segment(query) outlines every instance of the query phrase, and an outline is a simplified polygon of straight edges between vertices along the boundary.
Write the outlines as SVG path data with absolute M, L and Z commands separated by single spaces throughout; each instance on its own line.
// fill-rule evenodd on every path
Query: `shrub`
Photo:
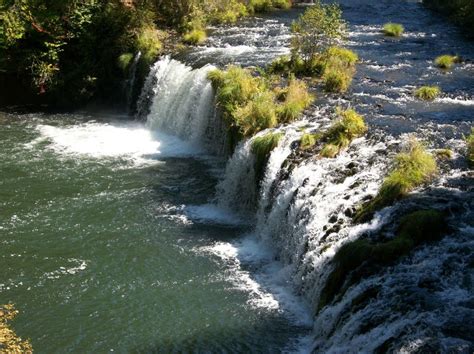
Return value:
M 366 274 L 375 271 L 379 266 L 391 264 L 407 254 L 417 246 L 422 244 L 440 239 L 447 230 L 446 223 L 446 218 L 442 212 L 435 210 L 418 210 L 407 215 L 401 218 L 395 237 L 385 242 L 372 243 L 365 239 L 353 241 L 342 246 L 338 251 L 334 257 L 334 268 L 329 277 L 321 294 L 319 305 L 319 309 L 321 309 L 333 300 L 338 293 L 342 291 L 345 284 L 350 273 L 354 271 L 359 274 Z M 362 271 L 361 272 L 361 268 L 366 268 Z
M 466 139 L 467 146 L 468 150 L 467 155 L 468 160 L 471 166 L 474 166 L 474 128 L 471 128 L 471 133 Z
M 184 34 L 183 39 L 185 43 L 193 45 L 197 45 L 201 44 L 206 41 L 207 37 L 206 33 L 204 30 L 200 29 L 194 29 L 189 32 Z
M 31 344 L 28 340 L 24 340 L 17 336 L 15 332 L 11 329 L 8 322 L 14 319 L 18 313 L 18 312 L 11 303 L 6 305 L 0 305 L 0 351 L 3 353 L 31 353 L 33 352 Z
M 439 87 L 437 86 L 423 86 L 419 88 L 414 92 L 415 97 L 422 100 L 431 101 L 438 97 L 440 93 L 441 92 Z
M 307 8 L 306 10 L 292 25 L 293 38 L 292 39 L 292 52 L 299 55 L 306 62 L 310 61 L 316 54 L 320 53 L 326 48 L 334 44 L 346 34 L 346 25 L 342 17 L 342 12 L 339 6 L 335 4 L 331 4 L 327 5 L 321 4 L 320 0 L 316 0 L 313 6 Z
M 404 30 L 404 28 L 401 24 L 393 23 L 388 23 L 383 26 L 383 33 L 387 36 L 395 37 L 399 37 L 403 34 Z
M 131 53 L 125 53 L 121 55 L 120 55 L 117 61 L 117 63 L 120 69 L 124 72 L 128 69 L 129 66 L 133 59 L 134 55 Z
M 267 68 L 267 72 L 271 74 L 286 74 L 291 72 L 292 62 L 290 56 L 285 55 L 280 57 L 279 57 L 271 62 Z
M 441 55 L 436 58 L 434 62 L 437 67 L 443 69 L 449 69 L 458 61 L 458 57 L 457 56 L 447 55 Z
M 272 7 L 272 1 L 270 0 L 249 0 L 248 7 L 249 11 L 252 13 L 257 13 L 268 12 Z
M 285 123 L 291 122 L 297 118 L 313 101 L 313 97 L 308 91 L 307 85 L 302 81 L 294 79 L 290 79 L 289 84 L 286 89 L 284 89 L 281 95 L 284 98 L 282 104 L 278 108 L 278 113 L 279 121 Z
M 404 197 L 415 188 L 431 180 L 437 171 L 437 166 L 436 161 L 432 155 L 428 153 L 422 145 L 417 140 L 410 140 L 408 150 L 397 155 L 395 159 L 395 166 L 391 173 L 385 179 L 378 193 L 373 200 L 366 204 L 356 213 L 355 222 L 362 222 L 366 221 L 372 217 L 375 211 L 392 204 L 396 201 Z
M 254 138 L 252 142 L 251 148 L 252 152 L 255 156 L 255 163 L 254 168 L 257 182 L 260 181 L 263 176 L 266 164 L 267 164 L 271 151 L 277 146 L 283 134 L 279 133 L 269 133 L 259 137 Z
M 343 111 L 338 109 L 338 114 L 340 119 L 335 122 L 322 137 L 322 140 L 325 144 L 320 154 L 324 157 L 335 157 L 342 149 L 347 147 L 353 139 L 361 136 L 366 132 L 367 128 L 364 121 L 364 118 L 352 109 L 350 109 Z

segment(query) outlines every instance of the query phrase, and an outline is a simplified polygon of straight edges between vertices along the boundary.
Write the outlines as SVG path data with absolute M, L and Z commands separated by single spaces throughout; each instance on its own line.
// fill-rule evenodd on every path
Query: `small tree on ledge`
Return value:
M 292 25 L 293 38 L 292 41 L 292 52 L 293 56 L 298 55 L 306 62 L 310 61 L 314 56 L 344 37 L 346 33 L 346 24 L 342 17 L 342 12 L 338 4 L 322 5 L 320 0 L 316 0 L 314 4 L 305 11 Z

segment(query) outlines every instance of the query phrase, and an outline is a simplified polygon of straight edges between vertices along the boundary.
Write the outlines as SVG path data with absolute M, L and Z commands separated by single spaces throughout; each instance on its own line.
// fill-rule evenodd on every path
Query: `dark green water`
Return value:
M 291 322 L 273 302 L 266 304 L 264 290 L 254 290 L 258 285 L 245 277 L 249 275 L 228 258 L 217 256 L 212 247 L 238 238 L 244 230 L 240 227 L 234 227 L 195 223 L 183 215 L 183 206 L 205 204 L 214 193 L 216 178 L 222 169 L 222 162 L 202 157 L 183 157 L 184 148 L 168 151 L 168 157 L 156 153 L 156 138 L 138 124 L 80 123 L 86 118 L 75 116 L 18 116 L 1 114 L 0 119 L 0 303 L 13 302 L 21 312 L 13 326 L 20 336 L 30 339 L 37 353 L 94 352 L 271 352 L 294 349 L 292 343 L 305 330 Z

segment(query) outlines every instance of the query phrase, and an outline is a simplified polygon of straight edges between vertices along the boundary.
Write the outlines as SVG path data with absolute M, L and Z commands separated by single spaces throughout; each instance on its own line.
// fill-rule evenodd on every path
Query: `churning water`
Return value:
M 39 352 L 174 352 L 306 352 L 343 353 L 396 351 L 401 352 L 473 352 L 474 332 L 472 251 L 474 230 L 473 177 L 464 160 L 465 148 L 463 138 L 474 121 L 474 44 L 465 42 L 453 27 L 426 11 L 417 1 L 340 0 L 351 31 L 347 43 L 362 59 L 351 91 L 342 97 L 321 95 L 299 122 L 275 129 L 284 135 L 270 156 L 262 183 L 256 187 L 251 141 L 242 142 L 226 163 L 223 158 L 226 144 L 218 111 L 214 110 L 214 93 L 205 75 L 214 67 L 236 62 L 246 66 L 263 65 L 289 50 L 289 24 L 299 9 L 247 21 L 237 26 L 215 28 L 206 47 L 197 48 L 177 59 L 163 58 L 152 67 L 138 104 L 144 123 L 131 123 L 124 120 L 77 116 L 1 116 L 2 241 L 0 301 L 14 301 L 22 311 L 15 326 L 21 335 L 32 338 L 33 345 Z M 393 234 L 399 214 L 428 207 L 448 211 L 451 231 L 440 242 L 421 247 L 397 264 L 387 267 L 356 283 L 327 306 L 317 311 L 321 291 L 333 267 L 331 261 L 341 245 L 365 235 Z M 455 157 L 440 164 L 440 175 L 431 185 L 415 191 L 409 198 L 376 214 L 371 222 L 356 226 L 350 221 L 356 207 L 377 191 L 393 157 L 413 134 L 432 148 L 451 148 Z M 319 131 L 331 124 L 330 110 L 337 105 L 354 108 L 365 115 L 370 131 L 333 160 L 293 154 L 303 131 Z M 413 100 L 412 88 L 425 84 L 440 84 L 444 94 L 432 103 Z M 468 60 L 446 73 L 431 66 L 436 55 L 453 52 Z M 387 39 L 380 34 L 379 28 L 388 20 L 405 24 L 406 34 L 400 39 Z

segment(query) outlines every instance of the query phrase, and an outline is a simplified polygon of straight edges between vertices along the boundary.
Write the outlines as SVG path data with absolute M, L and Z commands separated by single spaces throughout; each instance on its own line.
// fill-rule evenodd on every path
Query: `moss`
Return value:
M 414 92 L 414 96 L 419 99 L 427 101 L 431 101 L 438 97 L 439 96 L 441 92 L 439 87 L 437 86 L 423 86 L 419 88 Z
M 466 138 L 467 150 L 467 159 L 471 166 L 474 166 L 474 128 L 471 128 L 471 134 Z
M 0 305 L 0 352 L 5 353 L 24 353 L 28 354 L 33 352 L 31 344 L 28 340 L 24 340 L 17 336 L 15 332 L 9 327 L 9 322 L 15 318 L 18 312 L 11 303 L 6 305 Z
M 287 123 L 293 121 L 313 102 L 314 98 L 308 91 L 307 85 L 302 81 L 294 79 L 290 79 L 288 86 L 284 89 L 280 96 L 283 98 L 283 102 L 281 104 L 278 108 L 278 113 L 279 121 L 283 123 Z
M 183 37 L 183 41 L 188 44 L 194 45 L 198 45 L 204 43 L 207 39 L 207 35 L 205 31 L 201 29 L 194 29 L 189 32 L 185 33 Z
M 436 58 L 434 62 L 437 67 L 443 69 L 449 69 L 459 60 L 457 56 L 447 55 L 441 55 Z
M 320 154 L 324 157 L 335 157 L 340 151 L 348 146 L 352 140 L 363 135 L 367 130 L 363 116 L 360 115 L 352 109 L 344 110 L 338 110 L 339 119 L 328 129 L 328 131 L 323 135 L 322 140 L 325 144 Z
M 391 173 L 385 179 L 378 193 L 373 200 L 361 207 L 356 214 L 355 219 L 356 222 L 364 222 L 370 219 L 376 211 L 384 207 L 391 205 L 396 201 L 404 197 L 415 188 L 431 180 L 437 171 L 437 166 L 436 161 L 432 155 L 426 151 L 424 147 L 416 140 L 410 140 L 408 150 L 397 155 L 395 159 L 395 166 Z
M 437 158 L 443 160 L 447 160 L 452 159 L 453 155 L 453 151 L 449 149 L 438 149 L 434 151 Z
M 312 148 L 316 143 L 318 139 L 318 134 L 304 133 L 301 138 L 300 141 L 300 149 L 304 150 Z
M 255 162 L 254 169 L 257 182 L 259 182 L 263 177 L 266 165 L 268 161 L 271 152 L 278 144 L 283 134 L 279 133 L 270 133 L 268 134 L 254 138 L 252 142 L 251 148 L 252 152 L 255 156 Z
M 407 215 L 401 218 L 399 224 L 395 237 L 387 241 L 375 243 L 372 243 L 365 239 L 353 241 L 342 246 L 336 254 L 334 258 L 334 268 L 327 281 L 320 297 L 319 310 L 332 301 L 339 292 L 343 291 L 344 284 L 348 281 L 349 274 L 353 271 L 359 271 L 359 274 L 363 274 L 367 275 L 376 270 L 382 266 L 391 264 L 395 262 L 412 251 L 416 246 L 433 241 L 439 240 L 447 230 L 445 217 L 442 212 L 435 210 L 418 210 Z M 365 267 L 364 271 L 360 270 Z
M 403 34 L 404 30 L 404 28 L 401 24 L 393 23 L 388 23 L 383 26 L 383 33 L 387 36 L 395 37 L 399 37 Z
M 132 53 L 125 53 L 121 55 L 120 55 L 117 61 L 117 64 L 122 71 L 125 72 L 128 68 L 132 61 L 134 56 Z

